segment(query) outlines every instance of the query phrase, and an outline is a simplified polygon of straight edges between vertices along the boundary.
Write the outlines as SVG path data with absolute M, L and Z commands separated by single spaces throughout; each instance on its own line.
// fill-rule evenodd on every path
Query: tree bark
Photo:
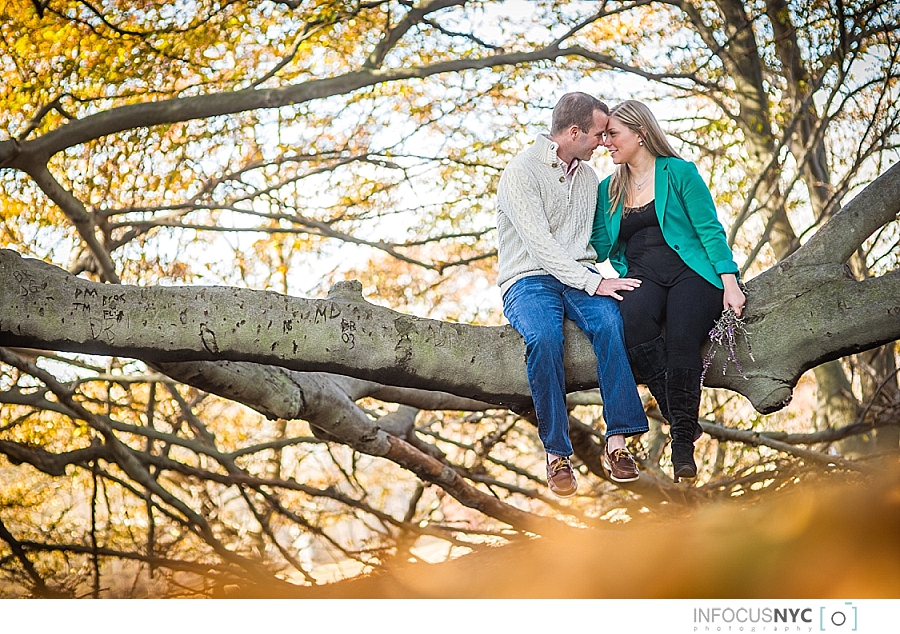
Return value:
M 511 327 L 479 327 L 412 317 L 365 302 L 357 282 L 338 283 L 326 299 L 301 299 L 269 292 L 226 287 L 142 287 L 93 283 L 41 262 L 26 259 L 11 251 L 0 251 L 0 345 L 133 357 L 157 364 L 196 361 L 245 361 L 303 371 L 342 374 L 389 385 L 439 391 L 515 409 L 527 408 L 531 399 L 525 375 L 523 341 Z M 786 405 L 799 375 L 818 364 L 900 339 L 900 271 L 860 281 L 853 279 L 843 262 L 875 229 L 894 219 L 900 210 L 900 165 L 893 166 L 836 215 L 794 255 L 749 282 L 746 321 L 755 361 L 739 346 L 742 372 L 717 364 L 707 374 L 706 385 L 727 388 L 745 395 L 758 410 L 767 414 Z M 596 360 L 584 334 L 567 322 L 566 388 L 572 391 L 596 386 Z M 266 387 L 256 383 L 233 388 L 257 390 Z

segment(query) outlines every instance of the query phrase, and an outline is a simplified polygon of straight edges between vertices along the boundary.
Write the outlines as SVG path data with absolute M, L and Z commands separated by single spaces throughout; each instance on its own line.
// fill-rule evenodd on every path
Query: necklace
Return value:
M 643 186 L 644 185 L 651 179 L 653 175 L 655 170 L 651 170 L 649 174 L 647 176 L 642 182 L 638 183 L 636 181 L 636 187 L 639 192 Z

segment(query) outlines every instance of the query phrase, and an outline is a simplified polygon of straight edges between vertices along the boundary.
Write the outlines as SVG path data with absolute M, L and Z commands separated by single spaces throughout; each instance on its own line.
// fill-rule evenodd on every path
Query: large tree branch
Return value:
M 847 262 L 860 246 L 880 227 L 897 218 L 900 213 L 900 162 L 890 168 L 876 179 L 838 212 L 799 250 L 783 263 L 789 266 L 815 266 L 825 264 L 841 264 Z
M 845 263 L 861 244 L 876 230 L 894 220 L 900 212 L 900 167 L 899 163 L 887 170 L 838 212 L 802 247 L 790 257 L 747 283 L 749 291 L 747 311 L 748 331 L 757 360 L 753 361 L 744 350 L 740 356 L 746 379 L 736 370 L 707 372 L 706 385 L 713 387 L 725 387 L 746 394 L 760 412 L 772 412 L 789 403 L 793 386 L 805 370 L 846 355 L 869 349 L 900 338 L 900 270 L 861 281 L 854 280 Z M 763 360 L 756 352 L 768 350 Z
M 428 66 L 355 71 L 339 76 L 305 82 L 301 84 L 262 90 L 249 89 L 230 92 L 187 97 L 121 106 L 68 123 L 31 141 L 18 142 L 13 140 L 0 142 L 0 166 L 19 168 L 44 163 L 53 155 L 69 147 L 128 130 L 238 113 L 258 109 L 272 109 L 350 93 L 359 89 L 393 81 L 424 78 L 440 74 L 535 62 L 580 55 L 582 49 L 568 49 L 551 46 L 531 51 L 498 54 L 479 58 L 468 58 L 445 61 Z
M 267 292 L 221 287 L 140 287 L 96 284 L 68 274 L 56 267 L 25 259 L 10 251 L 0 251 L 0 344 L 132 357 L 152 362 L 246 361 L 304 371 L 340 373 L 387 385 L 441 391 L 505 407 L 528 408 L 530 396 L 524 371 L 524 348 L 520 337 L 509 327 L 476 327 L 411 317 L 364 302 L 358 287 L 348 283 L 336 287 L 326 300 L 305 300 Z M 859 282 L 847 277 L 841 264 L 821 264 L 803 248 L 796 256 L 751 281 L 747 316 L 756 360 L 742 359 L 747 380 L 733 370 L 723 376 L 715 367 L 707 375 L 707 385 L 732 389 L 746 395 L 760 411 L 770 412 L 786 404 L 796 380 L 808 367 L 900 338 L 900 271 Z M 866 190 L 864 201 L 875 201 L 880 207 L 860 208 L 861 203 L 851 203 L 823 229 L 830 240 L 855 242 L 864 231 L 895 216 L 900 200 L 876 191 L 895 187 L 900 168 L 893 168 Z M 595 359 L 586 338 L 571 324 L 567 324 L 567 377 L 570 391 L 596 386 Z M 251 392 L 241 402 L 260 403 L 258 391 L 274 388 L 275 398 L 287 394 L 273 385 L 233 383 L 222 390 Z M 813 239 L 808 246 L 815 254 L 823 248 Z M 296 410 L 278 417 L 296 418 Z M 825 246 L 825 251 L 833 254 L 837 246 Z
M 308 300 L 267 292 L 225 287 L 143 287 L 97 284 L 71 275 L 48 264 L 24 259 L 12 251 L 0 251 L 0 345 L 126 356 L 161 363 L 193 361 L 244 361 L 301 371 L 342 374 L 385 385 L 437 391 L 520 410 L 530 406 L 530 393 L 524 371 L 522 339 L 511 327 L 479 327 L 412 317 L 364 301 L 358 281 L 337 284 L 326 299 Z M 750 296 L 746 317 L 757 360 L 743 359 L 747 381 L 737 372 L 708 372 L 707 385 L 732 389 L 746 395 L 759 411 L 771 412 L 785 405 L 799 376 L 812 366 L 900 338 L 900 271 L 858 282 L 846 275 L 842 262 L 875 230 L 893 220 L 900 211 L 900 164 L 889 169 L 839 212 L 798 253 L 749 282 Z M 567 388 L 572 391 L 596 386 L 595 358 L 585 336 L 567 321 Z M 228 390 L 262 390 L 265 385 L 232 386 Z M 244 403 L 260 403 L 252 393 Z
M 387 384 L 448 392 L 503 406 L 527 407 L 529 401 L 521 339 L 509 327 L 481 328 L 414 318 L 336 292 L 328 300 L 303 300 L 264 292 L 224 288 L 144 288 L 94 284 L 45 264 L 27 260 L 7 251 L 0 253 L 0 340 L 5 344 L 137 357 L 153 361 L 221 360 L 228 358 L 307 371 L 327 370 Z M 785 262 L 750 283 L 749 326 L 757 361 L 744 360 L 745 381 L 736 371 L 723 376 L 714 368 L 707 376 L 707 385 L 728 387 L 747 395 L 760 410 L 771 411 L 784 404 L 797 377 L 813 364 L 883 343 L 900 337 L 899 272 L 859 282 L 845 276 L 842 265 L 794 267 Z M 273 417 L 295 418 L 303 408 L 301 403 L 285 402 L 285 396 L 305 393 L 279 384 L 292 378 L 275 374 L 265 381 L 240 381 L 238 371 L 231 383 L 221 385 L 218 394 L 246 403 Z M 567 375 L 585 388 L 595 382 L 593 354 L 583 336 L 569 324 Z M 386 448 L 365 447 L 372 429 L 363 426 L 350 444 L 380 456 Z M 838 213 L 833 222 L 846 218 Z
M 274 365 L 307 372 L 335 372 L 390 385 L 445 391 L 506 406 L 529 402 L 521 340 L 511 328 L 481 328 L 412 317 L 364 302 L 357 284 L 353 293 L 337 287 L 327 300 L 306 300 L 266 292 L 224 287 L 141 287 L 97 284 L 67 274 L 60 269 L 3 250 L 0 254 L 0 340 L 3 344 L 129 356 L 157 362 L 232 360 Z M 573 380 L 585 385 L 592 382 L 587 373 L 572 371 Z M 52 323 L 55 334 L 45 329 Z
M 748 283 L 747 328 L 755 359 L 751 359 L 739 340 L 737 350 L 742 372 L 730 365 L 723 375 L 722 366 L 724 353 L 719 353 L 714 366 L 706 375 L 705 384 L 710 387 L 724 387 L 746 395 L 758 411 L 765 413 L 776 411 L 789 404 L 793 387 L 805 371 L 831 360 L 877 347 L 900 338 L 900 270 L 862 281 L 854 281 L 845 267 L 839 265 L 796 268 L 782 263 Z

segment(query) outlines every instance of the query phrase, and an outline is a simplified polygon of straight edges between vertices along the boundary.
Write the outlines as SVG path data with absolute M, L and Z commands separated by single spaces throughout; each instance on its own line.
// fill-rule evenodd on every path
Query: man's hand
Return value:
M 604 278 L 596 290 L 594 294 L 608 296 L 620 301 L 624 298 L 617 291 L 629 291 L 633 290 L 641 285 L 641 280 L 630 278 Z

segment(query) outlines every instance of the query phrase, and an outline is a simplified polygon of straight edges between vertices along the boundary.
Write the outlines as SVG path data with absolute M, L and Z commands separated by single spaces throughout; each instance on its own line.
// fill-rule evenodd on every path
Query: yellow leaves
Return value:
M 53 489 L 46 486 L 43 475 L 31 469 L 27 470 L 9 465 L 5 457 L 0 457 L 0 507 L 6 514 L 11 509 L 17 508 L 23 511 L 28 509 L 32 509 L 53 495 Z M 8 521 L 6 515 L 3 520 Z
M 31 407 L 11 406 L 4 406 L 1 411 L 0 428 L 13 424 L 2 436 L 4 439 L 29 446 L 40 447 L 47 451 L 61 451 L 73 449 L 72 443 L 73 437 L 73 427 L 70 419 L 60 414 L 47 410 L 40 410 L 34 411 Z M 80 442 L 77 446 L 86 446 L 87 442 Z

